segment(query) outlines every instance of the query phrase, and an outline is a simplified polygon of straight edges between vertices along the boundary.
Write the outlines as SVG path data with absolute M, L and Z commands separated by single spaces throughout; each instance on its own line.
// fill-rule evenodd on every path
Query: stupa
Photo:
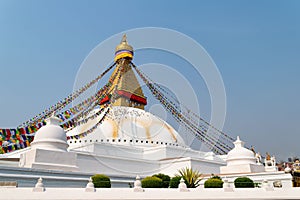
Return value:
M 227 164 L 226 166 L 222 166 L 220 169 L 221 174 L 242 173 L 251 173 L 264 172 L 265 170 L 264 166 L 260 163 L 257 163 L 256 160 L 254 153 L 250 150 L 244 147 L 244 142 L 240 140 L 239 135 L 234 143 L 235 147 L 227 154 L 227 156 L 226 160 Z
M 162 119 L 144 110 L 147 100 L 130 63 L 134 57 L 133 47 L 128 44 L 126 36 L 124 36 L 120 44 L 116 47 L 115 58 L 115 68 L 109 79 L 111 84 L 105 91 L 105 95 L 87 115 L 77 120 L 85 123 L 79 123 L 74 127 L 67 129 L 60 128 L 58 118 L 50 117 L 47 121 L 47 125 L 38 130 L 30 147 L 1 155 L 3 160 L 7 160 L 7 168 L 2 168 L 9 177 L 19 177 L 18 173 L 25 173 L 20 180 L 20 186 L 25 186 L 36 181 L 36 176 L 48 177 L 43 179 L 49 185 L 55 185 L 62 179 L 75 187 L 82 187 L 91 175 L 99 173 L 110 176 L 113 186 L 128 187 L 128 184 L 134 181 L 137 175 L 143 177 L 159 173 L 163 173 L 173 176 L 180 168 L 191 167 L 205 174 L 218 173 L 220 166 L 225 166 L 224 156 L 217 155 L 212 152 L 205 152 L 191 149 L 185 142 L 179 133 L 169 124 Z M 1 166 L 5 166 L 4 161 Z
M 165 173 L 173 176 L 179 168 L 190 166 L 198 169 L 205 173 L 217 173 L 220 166 L 225 164 L 221 157 L 210 152 L 203 152 L 190 149 L 186 144 L 178 132 L 166 122 L 160 118 L 144 110 L 147 100 L 130 64 L 134 54 L 133 47 L 128 44 L 126 35 L 124 35 L 120 44 L 116 47 L 115 56 L 116 67 L 112 74 L 110 79 L 114 80 L 108 94 L 100 103 L 100 107 L 93 110 L 92 115 L 101 109 L 105 109 L 108 102 L 110 103 L 110 111 L 107 116 L 97 129 L 79 139 L 75 136 L 93 127 L 99 120 L 103 118 L 103 114 L 94 119 L 67 132 L 69 148 L 70 151 L 77 153 L 79 160 L 84 155 L 93 154 L 96 159 L 89 159 L 90 164 L 83 162 L 78 164 L 79 168 L 94 172 L 98 172 L 110 174 L 142 174 Z M 112 77 L 121 77 L 116 79 Z
M 20 155 L 19 166 L 27 168 L 35 168 L 51 170 L 76 171 L 79 169 L 76 165 L 76 154 L 72 152 L 67 151 L 68 146 L 65 131 L 60 126 L 60 119 L 53 116 L 46 120 L 47 124 L 36 132 L 35 138 L 31 145 L 31 149 Z

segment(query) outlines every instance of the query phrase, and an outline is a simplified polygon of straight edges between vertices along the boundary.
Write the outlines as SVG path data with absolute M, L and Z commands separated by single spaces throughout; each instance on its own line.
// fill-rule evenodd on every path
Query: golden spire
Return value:
M 147 99 L 144 94 L 138 80 L 134 72 L 131 67 L 131 60 L 133 57 L 133 48 L 127 43 L 127 39 L 126 34 L 124 34 L 120 44 L 116 47 L 115 60 L 117 64 L 112 74 L 110 79 L 113 80 L 112 85 L 108 92 L 108 96 L 99 104 L 103 104 L 107 102 L 112 94 L 116 92 L 117 96 L 114 100 L 114 102 L 111 102 L 113 106 L 120 106 L 133 107 L 137 108 L 144 109 L 144 107 L 147 103 Z M 120 78 L 114 78 L 118 76 Z
M 127 58 L 131 59 L 133 58 L 133 54 L 134 54 L 133 48 L 132 46 L 128 44 L 127 39 L 127 38 L 126 34 L 124 34 L 120 43 L 116 48 L 115 51 L 115 61 L 119 60 L 121 58 Z
M 121 41 L 123 43 L 127 43 L 127 36 L 128 35 L 124 34 Z
M 127 41 L 127 35 L 125 33 L 123 36 L 120 44 L 123 43 L 124 44 L 128 44 Z

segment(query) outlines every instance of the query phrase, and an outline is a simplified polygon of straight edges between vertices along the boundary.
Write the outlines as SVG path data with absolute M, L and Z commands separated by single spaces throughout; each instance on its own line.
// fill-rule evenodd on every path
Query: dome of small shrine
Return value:
M 239 135 L 234 143 L 235 147 L 227 154 L 227 160 L 226 158 L 227 164 L 227 166 L 233 165 L 250 164 L 256 164 L 256 159 L 254 153 L 250 150 L 244 147 L 244 142 L 240 140 Z
M 31 144 L 31 148 L 41 149 L 54 150 L 63 151 L 67 151 L 68 146 L 67 141 L 66 134 L 63 128 L 60 127 L 60 119 L 56 117 L 53 116 L 47 119 L 46 120 L 46 125 L 42 127 L 36 132 L 35 137 L 32 143 Z

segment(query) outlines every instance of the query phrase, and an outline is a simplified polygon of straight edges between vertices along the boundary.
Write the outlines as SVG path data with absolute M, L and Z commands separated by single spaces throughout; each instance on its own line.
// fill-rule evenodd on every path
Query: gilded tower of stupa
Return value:
M 147 98 L 145 97 L 137 78 L 134 73 L 130 64 L 134 54 L 133 47 L 128 44 L 126 35 L 124 35 L 120 44 L 116 48 L 115 53 L 115 57 L 116 67 L 111 76 L 111 80 L 114 77 L 120 77 L 114 79 L 111 89 L 108 93 L 110 93 L 106 99 L 108 101 L 112 94 L 116 94 L 117 95 L 114 101 L 115 102 L 111 102 L 113 106 L 123 106 L 144 109 L 144 107 L 147 103 Z M 104 103 L 105 101 L 101 102 Z

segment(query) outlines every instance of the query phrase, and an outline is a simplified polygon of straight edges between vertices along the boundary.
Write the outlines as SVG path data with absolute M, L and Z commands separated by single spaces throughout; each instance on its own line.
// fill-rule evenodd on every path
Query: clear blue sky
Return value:
M 193 38 L 203 46 L 211 56 L 219 68 L 225 85 L 227 96 L 227 116 L 224 129 L 233 136 L 240 135 L 248 144 L 252 144 L 263 153 L 267 151 L 283 159 L 293 156 L 300 156 L 299 144 L 300 138 L 300 93 L 300 58 L 299 54 L 300 44 L 300 1 L 152 1 L 65 1 L 0 0 L 0 89 L 1 93 L 0 104 L 0 127 L 13 127 L 28 119 L 72 92 L 73 84 L 78 68 L 88 53 L 98 44 L 112 35 L 129 29 L 150 26 L 169 28 L 179 31 Z

